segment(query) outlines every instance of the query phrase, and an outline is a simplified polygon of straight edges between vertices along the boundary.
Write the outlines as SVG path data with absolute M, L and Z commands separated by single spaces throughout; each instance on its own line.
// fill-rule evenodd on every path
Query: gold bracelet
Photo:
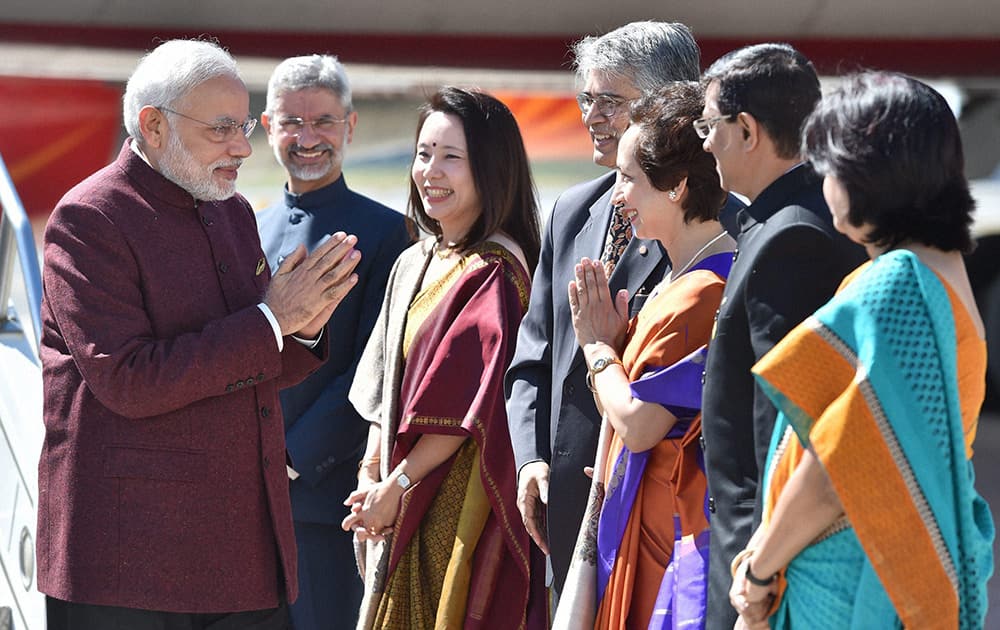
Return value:
M 372 458 L 363 458 L 359 461 L 358 468 L 359 473 L 362 468 L 370 466 L 374 464 L 376 465 L 380 463 L 380 457 L 376 457 Z
M 732 577 L 735 577 L 740 565 L 751 556 L 755 553 L 755 548 L 745 548 L 736 555 L 731 563 L 730 568 Z

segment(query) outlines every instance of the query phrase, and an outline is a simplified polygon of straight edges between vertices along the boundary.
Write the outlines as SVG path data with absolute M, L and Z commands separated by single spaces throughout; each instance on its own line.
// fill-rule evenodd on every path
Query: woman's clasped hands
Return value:
M 607 276 L 603 264 L 599 261 L 583 258 L 575 267 L 575 280 L 568 284 L 568 295 L 573 325 L 577 339 L 589 362 L 593 360 L 592 354 L 599 354 L 602 346 L 608 347 L 617 352 L 623 347 L 628 319 L 628 292 L 624 290 L 619 291 L 612 300 Z
M 392 477 L 386 480 L 368 479 L 360 481 L 357 489 L 350 494 L 343 503 L 350 508 L 350 512 L 342 522 L 342 528 L 346 531 L 353 531 L 361 543 L 367 540 L 381 541 L 387 535 L 392 533 L 394 524 L 399 511 L 402 488 Z

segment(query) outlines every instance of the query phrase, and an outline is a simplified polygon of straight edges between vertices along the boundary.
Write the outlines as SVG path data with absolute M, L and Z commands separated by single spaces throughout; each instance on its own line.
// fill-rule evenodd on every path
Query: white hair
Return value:
M 336 94 L 347 113 L 353 111 L 351 88 L 344 68 L 336 56 L 315 54 L 289 58 L 280 63 L 273 72 L 268 83 L 265 112 L 273 116 L 276 100 L 286 93 L 309 88 L 324 88 Z
M 144 141 L 139 128 L 139 111 L 148 104 L 155 107 L 171 107 L 196 87 L 208 80 L 220 77 L 231 78 L 242 81 L 235 61 L 231 55 L 217 44 L 201 40 L 171 40 L 162 44 L 141 59 L 128 81 L 123 99 L 123 120 L 126 132 L 142 145 Z

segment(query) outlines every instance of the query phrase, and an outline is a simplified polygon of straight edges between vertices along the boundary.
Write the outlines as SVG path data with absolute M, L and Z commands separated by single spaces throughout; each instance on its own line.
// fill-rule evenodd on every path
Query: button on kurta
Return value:
M 220 262 L 218 265 L 218 270 L 219 268 L 220 273 L 224 274 L 228 272 L 229 268 L 228 264 L 224 262 Z
M 213 225 L 213 221 L 211 219 L 204 215 L 202 215 L 202 221 L 205 226 L 209 226 Z
M 261 408 L 260 413 L 260 414 L 263 418 L 267 418 L 270 414 L 270 409 L 266 406 Z

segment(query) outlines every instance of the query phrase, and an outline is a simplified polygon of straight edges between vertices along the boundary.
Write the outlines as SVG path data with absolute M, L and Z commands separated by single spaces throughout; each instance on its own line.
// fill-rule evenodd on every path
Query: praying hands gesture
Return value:
M 607 354 L 609 350 L 619 356 L 623 348 L 628 320 L 628 292 L 623 289 L 612 299 L 604 267 L 601 262 L 584 258 L 575 266 L 575 280 L 568 284 L 568 296 L 571 309 L 573 327 L 578 341 L 589 365 L 600 356 Z

